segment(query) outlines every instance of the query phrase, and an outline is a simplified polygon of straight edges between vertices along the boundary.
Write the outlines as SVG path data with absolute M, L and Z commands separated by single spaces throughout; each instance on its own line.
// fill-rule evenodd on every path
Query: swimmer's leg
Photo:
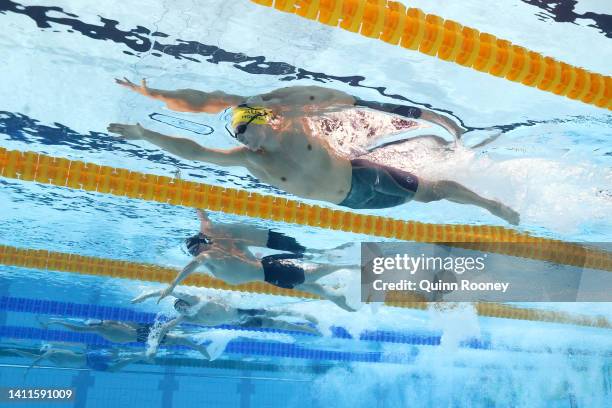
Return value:
M 353 312 L 357 310 L 348 305 L 346 298 L 346 296 L 337 294 L 333 291 L 320 284 L 316 283 L 304 283 L 295 287 L 295 289 L 307 292 L 313 294 L 317 295 L 334 303 L 346 311 Z
M 41 355 L 40 354 L 36 354 L 15 349 L 6 349 L 5 352 L 9 352 L 17 355 L 22 357 L 33 358 L 37 358 Z
M 320 279 L 341 269 L 338 266 L 330 264 L 317 264 L 314 268 L 306 267 L 304 268 L 305 284 L 313 283 Z
M 207 350 L 205 346 L 199 344 L 186 336 L 176 334 L 168 333 L 164 338 L 164 344 L 169 345 L 179 345 L 194 349 L 198 351 L 208 360 L 210 360 L 210 355 Z
M 520 214 L 498 201 L 487 199 L 475 193 L 457 182 L 446 180 L 434 181 L 430 181 L 419 179 L 417 191 L 414 195 L 413 200 L 426 203 L 445 199 L 456 203 L 474 205 L 487 210 L 492 214 L 505 220 L 513 225 L 517 225 L 520 220 Z
M 115 363 L 109 366 L 109 367 L 106 371 L 112 372 L 116 372 L 122 369 L 128 365 L 131 364 L 142 361 L 152 361 L 148 357 L 143 354 L 134 356 L 120 359 Z
M 302 324 L 298 324 L 275 319 L 268 317 L 254 317 L 245 321 L 242 325 L 245 327 L 256 327 L 276 329 L 294 331 L 303 332 L 317 335 L 321 333 L 317 329 L 307 325 Z
M 318 319 L 314 316 L 302 313 L 286 310 L 262 309 L 242 309 L 242 311 L 248 313 L 247 315 L 248 317 L 243 321 L 248 321 L 252 318 L 276 318 L 284 316 L 289 317 L 294 317 L 305 320 L 316 325 L 318 323 Z

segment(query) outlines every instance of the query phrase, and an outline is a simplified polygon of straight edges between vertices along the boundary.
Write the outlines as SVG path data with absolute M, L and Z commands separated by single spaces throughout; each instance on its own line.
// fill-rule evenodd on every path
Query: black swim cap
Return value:
M 186 301 L 182 299 L 177 299 L 179 298 L 175 299 L 173 306 L 176 311 L 176 309 L 178 304 L 182 302 L 183 303 L 187 306 L 185 307 L 190 307 L 191 305 Z
M 187 252 L 194 257 L 198 255 L 202 250 L 202 245 L 211 245 L 213 242 L 211 238 L 206 235 L 202 233 L 199 233 L 195 235 L 187 238 L 185 242 L 187 248 Z

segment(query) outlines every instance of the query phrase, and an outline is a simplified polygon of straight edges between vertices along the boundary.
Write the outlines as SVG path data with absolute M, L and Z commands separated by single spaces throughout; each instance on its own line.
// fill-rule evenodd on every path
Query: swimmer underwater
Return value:
M 346 311 L 355 311 L 347 302 L 345 295 L 318 282 L 318 280 L 343 268 L 332 264 L 322 264 L 303 261 L 310 254 L 321 252 L 316 250 L 308 250 L 293 238 L 277 232 L 248 225 L 212 223 L 204 211 L 196 210 L 200 221 L 200 231 L 195 235 L 186 239 L 185 243 L 188 252 L 193 258 L 177 275 L 173 281 L 160 295 L 160 299 L 170 294 L 180 283 L 201 266 L 205 267 L 211 274 L 227 283 L 234 285 L 257 281 L 264 281 L 278 287 L 298 290 L 310 293 L 331 301 Z M 284 252 L 265 256 L 254 255 L 248 248 L 252 246 L 277 250 Z M 331 251 L 342 250 L 345 246 L 343 245 Z
M 220 91 L 206 92 L 188 89 L 164 90 L 149 88 L 145 80 L 139 86 L 126 79 L 115 79 L 118 84 L 141 94 L 165 102 L 168 108 L 182 112 L 218 113 L 228 108 L 232 108 L 232 137 L 245 146 L 224 150 L 207 148 L 189 139 L 164 135 L 138 125 L 111 123 L 107 130 L 129 140 L 145 140 L 171 153 L 188 160 L 209 162 L 221 166 L 242 166 L 261 181 L 303 198 L 322 201 L 353 209 L 378 209 L 396 207 L 412 200 L 425 203 L 445 199 L 456 203 L 474 205 L 482 208 L 514 225 L 519 224 L 519 214 L 501 202 L 484 198 L 458 183 L 450 180 L 427 180 L 402 170 L 361 159 L 350 160 L 340 156 L 308 125 L 306 118 L 324 116 L 325 112 L 335 112 L 358 108 L 372 109 L 407 118 L 424 120 L 441 126 L 458 138 L 463 130 L 449 119 L 432 111 L 416 107 L 367 101 L 337 90 L 314 86 L 298 86 L 282 88 L 263 94 L 248 97 L 229 94 Z
M 244 309 L 235 307 L 221 297 L 203 296 L 198 296 L 175 290 L 167 294 L 175 298 L 173 307 L 179 315 L 164 323 L 154 335 L 163 339 L 171 329 L 182 323 L 187 323 L 205 326 L 214 326 L 227 324 L 238 326 L 242 328 L 263 328 L 287 330 L 317 335 L 321 334 L 315 326 L 319 323 L 317 317 L 284 309 Z M 142 302 L 147 299 L 160 296 L 164 290 L 154 290 L 142 294 L 132 300 L 133 304 Z M 153 342 L 153 347 L 149 348 L 145 353 L 147 357 L 157 354 L 158 342 Z M 298 323 L 283 320 L 283 318 L 295 318 L 302 321 Z

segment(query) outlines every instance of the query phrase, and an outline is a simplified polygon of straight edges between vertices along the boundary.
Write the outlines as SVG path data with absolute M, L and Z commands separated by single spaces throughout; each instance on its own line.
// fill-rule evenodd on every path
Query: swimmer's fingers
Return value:
M 142 78 L 141 83 L 141 85 L 138 90 L 141 94 L 146 96 L 150 96 L 150 94 L 146 78 Z
M 112 133 L 121 134 L 121 132 L 125 129 L 125 125 L 117 123 L 112 123 L 107 126 L 107 131 L 108 131 Z
M 112 123 L 108 125 L 107 130 L 108 132 L 116 134 L 125 139 L 132 140 L 139 140 L 143 138 L 143 134 L 144 130 L 140 124 L 133 125 L 116 123 Z
M 150 292 L 146 292 L 138 296 L 131 300 L 131 304 L 140 303 L 149 298 L 155 297 L 161 293 L 161 291 L 157 290 L 155 290 Z
M 130 89 L 134 89 L 138 88 L 138 86 L 125 77 L 123 79 L 115 78 L 115 82 L 120 85 Z
M 165 298 L 170 294 L 165 292 L 167 291 L 164 291 L 159 297 L 157 301 L 158 304 Z
M 131 302 L 133 304 L 141 303 L 142 302 L 149 297 L 148 294 L 144 294 L 132 299 Z
M 160 292 L 159 293 L 159 297 L 157 303 L 159 304 L 161 300 L 171 295 L 173 295 L 173 292 L 176 286 L 174 283 L 173 283 Z
M 47 329 L 49 325 L 48 323 L 43 321 L 41 317 L 37 315 L 35 317 L 39 325 L 45 329 Z
M 116 123 L 112 123 L 107 127 L 107 131 L 116 135 L 115 137 L 130 139 L 128 130 L 127 125 Z

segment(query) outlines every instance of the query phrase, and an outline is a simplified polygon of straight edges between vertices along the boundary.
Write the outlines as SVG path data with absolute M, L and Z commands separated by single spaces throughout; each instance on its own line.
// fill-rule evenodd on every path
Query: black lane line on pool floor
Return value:
M 312 71 L 279 61 L 268 61 L 265 56 L 249 56 L 242 53 L 231 52 L 214 45 L 204 44 L 198 41 L 177 39 L 172 43 L 162 43 L 159 39 L 172 37 L 170 35 L 141 26 L 127 30 L 120 30 L 118 21 L 99 16 L 101 24 L 97 25 L 80 21 L 78 15 L 64 11 L 61 7 L 35 6 L 26 6 L 10 0 L 0 0 L 0 14 L 13 13 L 30 17 L 40 29 L 52 28 L 55 33 L 60 25 L 66 27 L 66 32 L 71 33 L 77 32 L 91 39 L 113 42 L 127 46 L 131 51 L 123 50 L 124 54 L 140 58 L 141 53 L 158 57 L 165 55 L 198 63 L 203 63 L 198 57 L 205 57 L 204 61 L 212 64 L 231 63 L 233 67 L 249 74 L 279 76 L 279 81 L 288 81 L 311 80 L 323 83 L 332 82 L 340 82 L 349 86 L 376 91 L 382 96 L 445 113 L 456 119 L 467 131 L 480 130 L 498 130 L 505 133 L 516 128 L 544 123 L 554 122 L 559 119 L 540 121 L 529 120 L 509 124 L 484 127 L 468 126 L 450 110 L 433 106 L 427 103 L 419 102 L 402 95 L 387 92 L 387 87 L 363 85 L 367 78 L 361 75 L 339 76 Z

